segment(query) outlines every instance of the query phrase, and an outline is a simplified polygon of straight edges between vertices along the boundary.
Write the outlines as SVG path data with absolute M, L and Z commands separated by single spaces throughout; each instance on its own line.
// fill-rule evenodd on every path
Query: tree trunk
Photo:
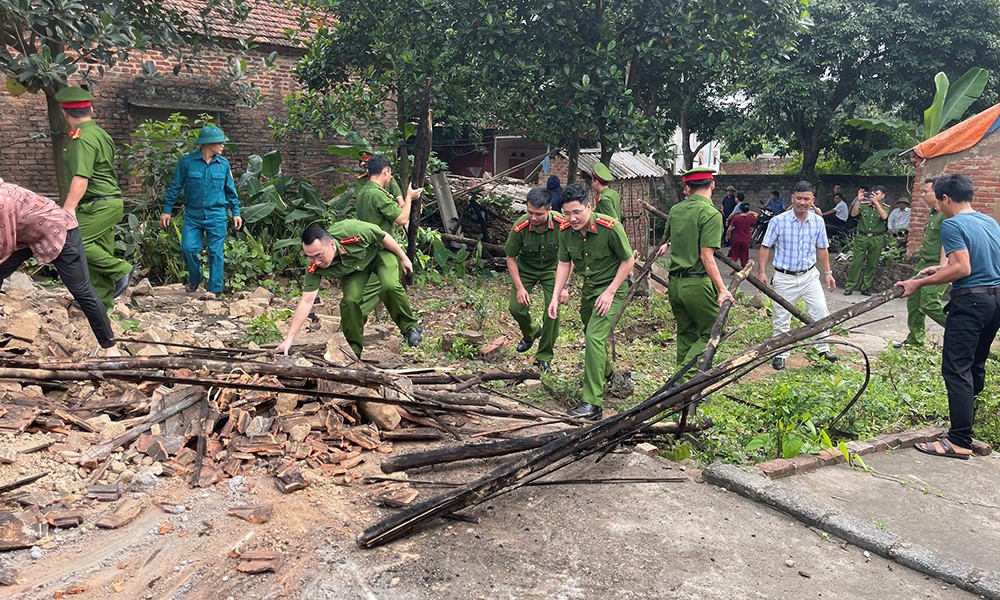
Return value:
M 52 156 L 59 199 L 64 201 L 68 192 L 68 186 L 66 165 L 64 159 L 64 153 L 69 141 L 68 136 L 61 134 L 69 128 L 62 116 L 62 112 L 58 102 L 54 98 L 55 91 L 51 94 L 45 91 L 49 130 L 57 133 L 52 135 Z
M 822 145 L 821 141 L 823 137 L 823 125 L 818 122 L 809 130 L 804 131 L 801 140 L 803 157 L 800 175 L 804 180 L 815 181 L 816 167 L 818 158 Z
M 401 81 L 396 81 L 397 128 L 403 138 L 398 148 L 397 174 L 401 183 L 404 185 L 409 181 L 409 161 L 408 142 L 405 137 L 405 131 L 408 120 L 405 108 L 405 93 Z
M 413 176 L 409 185 L 415 189 L 424 187 L 432 144 L 433 125 L 431 103 L 431 87 L 432 81 L 429 77 L 426 81 L 420 111 L 418 129 L 416 137 Z M 417 238 L 419 230 L 422 205 L 421 199 L 417 198 L 412 203 L 407 235 L 407 257 L 416 265 Z
M 567 185 L 574 183 L 576 181 L 580 148 L 579 132 L 575 131 L 574 130 L 568 151 L 568 162 Z

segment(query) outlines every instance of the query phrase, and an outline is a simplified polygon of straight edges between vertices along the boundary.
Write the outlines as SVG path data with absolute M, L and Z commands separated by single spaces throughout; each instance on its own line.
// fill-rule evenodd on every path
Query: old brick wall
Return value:
M 291 70 L 298 58 L 294 50 L 277 48 L 281 53 L 273 71 L 262 71 L 250 79 L 266 94 L 261 103 L 253 108 L 238 105 L 236 95 L 220 86 L 219 75 L 228 57 L 224 51 L 204 54 L 201 63 L 192 73 L 182 72 L 177 76 L 170 75 L 172 65 L 157 55 L 143 58 L 155 61 L 165 77 L 152 85 L 136 85 L 135 78 L 140 74 L 141 60 L 121 64 L 110 71 L 93 86 L 95 118 L 113 137 L 121 150 L 124 144 L 132 142 L 132 132 L 146 117 L 162 118 L 173 112 L 183 111 L 193 116 L 199 112 L 215 113 L 219 124 L 236 145 L 227 153 L 237 177 L 243 172 L 246 156 L 279 149 L 284 157 L 283 169 L 288 174 L 311 179 L 320 193 L 325 194 L 346 175 L 331 173 L 316 174 L 336 162 L 324 149 L 334 140 L 317 140 L 301 136 L 290 136 L 274 139 L 268 127 L 268 118 L 282 119 L 286 114 L 283 98 L 300 88 Z M 0 173 L 4 178 L 54 198 L 57 193 L 51 150 L 51 140 L 26 141 L 32 135 L 48 131 L 45 100 L 41 94 L 27 94 L 15 98 L 2 89 L 0 99 Z M 126 174 L 119 170 L 119 176 L 127 188 L 131 187 Z M 264 47 L 259 52 L 258 59 L 276 48 Z M 73 79 L 70 85 L 80 85 L 80 80 Z M 340 166 L 352 166 L 341 161 Z
M 959 153 L 934 158 L 917 165 L 915 180 L 919 185 L 925 178 L 951 174 L 962 174 L 971 177 L 975 192 L 973 208 L 1000 220 L 1000 134 L 993 134 L 971 148 Z M 910 233 L 907 251 L 911 256 L 917 252 L 923 237 L 923 227 L 926 221 L 927 210 L 922 207 L 912 212 Z

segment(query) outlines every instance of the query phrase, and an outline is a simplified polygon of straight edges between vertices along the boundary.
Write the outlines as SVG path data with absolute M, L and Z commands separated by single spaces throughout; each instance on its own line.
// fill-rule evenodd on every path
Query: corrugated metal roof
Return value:
M 615 178 L 623 180 L 639 178 L 659 178 L 664 176 L 668 173 L 656 163 L 651 157 L 641 154 L 626 152 L 615 152 L 608 166 Z M 580 151 L 578 162 L 578 168 L 591 173 L 595 164 L 600 160 L 600 149 L 585 149 Z M 565 151 L 561 153 L 564 157 L 568 156 Z

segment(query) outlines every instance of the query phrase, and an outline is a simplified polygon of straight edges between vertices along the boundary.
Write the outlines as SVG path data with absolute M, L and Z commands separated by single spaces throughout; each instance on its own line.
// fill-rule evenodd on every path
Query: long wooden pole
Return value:
M 866 312 L 902 294 L 902 289 L 897 287 L 844 309 L 816 322 L 767 340 L 705 372 L 697 375 L 687 383 L 650 397 L 641 404 L 628 411 L 601 421 L 518 457 L 478 480 L 404 510 L 381 522 L 375 524 L 359 534 L 355 542 L 361 547 L 374 547 L 404 536 L 431 520 L 476 504 L 498 493 L 519 487 L 532 475 L 577 452 L 589 452 L 601 446 L 608 440 L 630 429 L 641 428 L 646 420 L 714 390 L 726 375 L 792 343 L 809 338 L 829 328 Z

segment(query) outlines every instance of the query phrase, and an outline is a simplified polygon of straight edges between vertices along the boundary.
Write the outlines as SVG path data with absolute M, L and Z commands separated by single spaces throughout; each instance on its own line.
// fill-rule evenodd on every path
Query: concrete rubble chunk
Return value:
M 122 527 L 138 517 L 141 512 L 143 507 L 140 502 L 132 498 L 126 498 L 109 514 L 98 520 L 95 524 L 97 527 L 107 529 L 116 529 Z

